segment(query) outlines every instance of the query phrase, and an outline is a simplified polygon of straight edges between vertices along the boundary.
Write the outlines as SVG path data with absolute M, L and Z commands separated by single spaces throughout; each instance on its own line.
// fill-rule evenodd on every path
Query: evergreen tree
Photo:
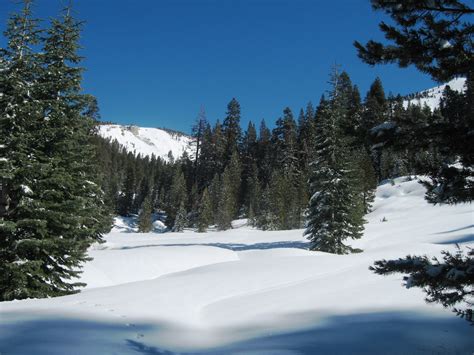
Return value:
M 377 186 L 377 180 L 370 156 L 364 148 L 359 148 L 353 152 L 353 158 L 354 164 L 353 164 L 356 193 L 360 195 L 363 208 L 362 215 L 369 213 L 375 196 L 375 190 Z
M 214 127 L 212 137 L 213 135 L 212 150 L 213 154 L 211 159 L 212 169 L 212 177 L 216 174 L 222 174 L 227 160 L 232 152 L 227 156 L 228 152 L 227 151 L 227 141 L 223 131 L 222 125 L 220 123 L 218 119 Z
M 151 231 L 153 229 L 152 220 L 153 207 L 152 202 L 151 195 L 147 195 L 142 204 L 141 207 L 138 218 L 138 231 L 143 233 L 147 233 Z
M 402 68 L 413 64 L 421 71 L 427 73 L 435 80 L 445 81 L 457 76 L 467 76 L 467 86 L 464 112 L 459 115 L 445 112 L 447 117 L 438 124 L 437 120 L 420 130 L 415 130 L 413 137 L 422 145 L 428 146 L 433 142 L 443 148 L 442 156 L 445 160 L 456 155 L 460 166 L 443 165 L 439 170 L 430 172 L 434 183 L 428 185 L 427 201 L 434 203 L 442 202 L 455 203 L 472 201 L 474 195 L 473 176 L 474 157 L 472 144 L 463 145 L 472 140 L 473 124 L 473 105 L 474 97 L 472 89 L 474 58 L 472 54 L 472 24 L 465 19 L 473 14 L 474 10 L 463 2 L 455 0 L 394 2 L 389 0 L 372 0 L 373 9 L 385 11 L 394 21 L 394 25 L 388 25 L 382 22 L 379 26 L 388 40 L 396 42 L 385 45 L 371 40 L 364 46 L 357 42 L 355 44 L 362 59 L 369 64 L 390 63 L 398 63 Z M 472 275 L 474 256 L 471 249 L 466 256 L 444 252 L 444 262 L 435 261 L 431 263 L 426 257 L 410 256 L 403 259 L 387 261 L 377 261 L 373 270 L 384 275 L 396 272 L 408 273 L 407 286 L 422 287 L 428 295 L 428 301 L 440 302 L 445 306 L 452 306 L 463 301 L 472 306 Z M 472 307 L 456 312 L 472 322 Z
M 185 178 L 180 166 L 178 165 L 175 170 L 169 192 L 165 210 L 167 215 L 166 224 L 174 230 L 174 223 L 176 222 L 177 218 L 178 211 L 180 210 L 182 205 L 184 210 L 184 208 L 187 195 Z M 179 221 L 182 222 L 184 217 L 181 214 Z M 185 227 L 183 226 L 177 226 L 180 227 Z
M 240 122 L 241 116 L 240 105 L 234 97 L 229 103 L 227 107 L 227 114 L 223 122 L 222 129 L 224 137 L 225 142 L 224 157 L 224 162 L 227 163 L 234 151 L 239 151 L 241 140 L 241 131 Z
M 208 190 L 212 209 L 212 215 L 214 216 L 213 221 L 214 224 L 216 221 L 214 217 L 218 215 L 220 199 L 221 189 L 221 179 L 220 177 L 217 173 L 213 178 L 209 186 Z
M 39 42 L 38 20 L 34 19 L 31 11 L 32 1 L 24 1 L 23 8 L 20 13 L 12 15 L 4 34 L 8 45 L 0 50 L 0 64 L 1 68 L 0 83 L 0 189 L 0 266 L 0 301 L 39 296 L 43 296 L 42 284 L 43 278 L 32 286 L 28 272 L 37 274 L 38 264 L 36 257 L 25 259 L 29 246 L 21 247 L 21 240 L 26 238 L 32 229 L 34 237 L 38 236 L 38 225 L 32 225 L 35 221 L 31 218 L 38 203 L 31 196 L 33 192 L 31 187 L 35 179 L 34 170 L 42 168 L 42 164 L 37 161 L 35 152 L 39 150 L 35 141 L 34 133 L 38 128 L 37 123 L 43 118 L 36 113 L 41 111 L 40 103 L 34 95 L 39 90 L 38 79 L 40 72 L 40 59 L 33 49 Z M 45 223 L 41 221 L 43 235 L 47 232 Z M 16 248 L 20 243 L 20 250 Z
M 256 164 L 257 160 L 257 135 L 254 123 L 250 122 L 244 136 L 242 146 L 242 172 L 241 189 L 239 199 L 239 203 L 244 205 L 245 212 L 248 212 L 249 202 L 252 198 L 254 179 L 257 178 Z
M 291 111 L 288 107 L 283 110 L 283 118 L 279 118 L 276 123 L 276 127 L 273 131 L 272 137 L 272 141 L 274 149 L 275 161 L 275 166 L 279 166 L 286 172 L 296 173 L 298 171 L 297 142 L 297 129 L 296 124 Z
M 216 218 L 216 222 L 218 230 L 226 230 L 232 228 L 232 224 L 231 223 L 235 214 L 236 207 L 236 203 L 235 188 L 232 184 L 233 179 L 231 173 L 231 169 L 227 168 L 224 172 L 222 178 L 220 182 L 220 189 L 218 205 Z
M 470 322 L 474 322 L 472 304 L 473 288 L 474 250 L 469 248 L 465 256 L 460 249 L 454 254 L 444 251 L 443 254 L 443 261 L 439 261 L 436 257 L 431 260 L 425 256 L 407 256 L 406 258 L 395 260 L 386 260 L 376 261 L 374 266 L 369 268 L 377 274 L 386 275 L 397 273 L 410 274 L 404 277 L 404 281 L 407 288 L 411 288 L 415 287 L 422 288 L 427 295 L 425 300 L 430 303 L 440 303 L 445 307 L 450 307 L 459 316 Z M 464 308 L 457 308 L 456 305 L 459 305 Z
M 257 143 L 257 159 L 259 171 L 258 176 L 261 183 L 265 186 L 270 182 L 271 175 L 272 171 L 272 162 L 271 155 L 272 157 L 271 144 L 271 133 L 266 124 L 264 120 L 262 120 L 260 125 L 259 136 Z
M 198 224 L 197 222 L 198 228 L 198 232 L 206 232 L 209 225 L 213 224 L 213 215 L 211 202 L 207 188 L 203 192 L 201 197 L 199 209 Z
M 15 253 L 7 252 L 7 263 L 2 265 L 2 271 L 10 280 L 1 291 L 2 299 L 54 296 L 77 292 L 76 288 L 84 284 L 69 281 L 79 275 L 81 264 L 88 259 L 86 252 L 91 243 L 101 241 L 102 234 L 110 229 L 111 220 L 103 200 L 103 191 L 99 188 L 94 147 L 91 143 L 95 122 L 96 102 L 90 96 L 81 94 L 81 69 L 77 66 L 81 59 L 77 54 L 80 24 L 73 19 L 68 8 L 60 19 L 55 19 L 46 33 L 40 62 L 36 59 L 27 83 L 25 95 L 18 108 L 21 112 L 11 112 L 20 119 L 12 125 L 25 134 L 26 147 L 20 151 L 32 157 L 21 175 L 15 176 L 23 187 L 23 198 L 12 195 L 13 190 L 7 186 L 7 193 L 15 198 L 9 198 L 18 203 L 13 213 L 2 218 L 8 220 L 6 240 L 19 246 L 12 249 Z M 30 20 L 30 1 L 26 1 L 22 16 L 13 16 L 10 29 L 5 33 L 15 47 L 11 53 L 5 53 L 12 65 L 21 64 L 28 59 L 32 64 L 34 57 L 28 44 L 34 42 L 28 36 L 35 38 L 34 22 Z M 15 70 L 18 81 L 20 71 Z M 21 36 L 23 41 L 14 43 Z M 15 131 L 10 138 L 15 138 Z
M 199 175 L 199 170 L 201 163 L 201 159 L 200 159 L 204 137 L 205 137 L 205 132 L 208 126 L 206 115 L 203 107 L 201 107 L 197 118 L 195 123 L 192 128 L 192 136 L 194 137 L 195 141 L 194 174 L 194 183 L 197 183 Z
M 121 216 L 128 216 L 132 213 L 134 204 L 135 192 L 135 165 L 129 165 L 126 171 L 126 176 L 122 190 L 119 197 L 118 207 L 118 211 Z
M 474 58 L 472 54 L 472 23 L 468 20 L 474 11 L 466 2 L 455 0 L 429 0 L 398 2 L 390 0 L 371 0 L 372 8 L 377 11 L 383 11 L 392 18 L 394 25 L 382 21 L 379 26 L 389 43 L 385 44 L 371 40 L 365 46 L 356 41 L 354 44 L 358 51 L 359 57 L 365 62 L 371 65 L 379 64 L 396 63 L 402 68 L 413 65 L 422 72 L 426 73 L 438 81 L 447 81 L 454 77 L 466 75 L 474 66 Z
M 230 206 L 230 211 L 232 219 L 234 218 L 238 218 L 239 214 L 240 206 L 239 202 L 240 200 L 241 175 L 242 171 L 241 166 L 239 155 L 235 150 L 232 155 L 229 163 L 223 174 L 223 184 L 229 184 L 225 189 L 229 191 L 232 202 Z
M 354 183 L 348 158 L 347 142 L 343 139 L 341 124 L 347 111 L 344 107 L 344 100 L 343 93 L 338 91 L 338 84 L 339 76 L 335 70 L 331 76 L 330 102 L 319 117 L 316 147 L 316 157 L 311 166 L 311 190 L 312 196 L 309 203 L 309 207 L 306 232 L 304 233 L 311 242 L 311 249 L 340 254 L 349 253 L 352 249 L 343 243 L 348 238 L 360 238 L 363 228 L 363 220 L 359 212 L 358 199 L 354 192 Z
M 176 215 L 173 225 L 172 231 L 175 232 L 182 232 L 186 226 L 187 222 L 187 215 L 185 207 L 183 200 L 180 204 L 178 209 Z

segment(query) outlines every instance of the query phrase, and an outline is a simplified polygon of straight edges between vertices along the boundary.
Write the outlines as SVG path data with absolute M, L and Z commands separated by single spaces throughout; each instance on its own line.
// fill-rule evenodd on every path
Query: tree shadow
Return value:
M 292 248 L 308 250 L 310 244 L 309 242 L 297 241 L 280 241 L 282 242 L 258 243 L 251 244 L 235 243 L 185 243 L 163 244 L 151 244 L 136 246 L 125 246 L 117 248 L 116 249 L 124 250 L 133 249 L 155 247 L 178 247 L 201 246 L 208 246 L 221 248 L 230 250 L 235 251 L 258 250 L 276 249 L 283 248 Z
M 336 316 L 330 318 L 319 326 L 308 329 L 292 332 L 285 332 L 255 338 L 234 343 L 229 345 L 210 349 L 178 353 L 182 355 L 255 354 L 353 354 L 357 355 L 376 354 L 402 355 L 407 354 L 471 354 L 474 348 L 474 342 L 473 329 L 466 322 L 455 317 L 444 318 L 424 317 L 419 314 L 393 313 L 356 314 L 348 316 Z M 137 353 L 149 355 L 165 355 L 178 354 L 171 351 L 149 346 L 139 341 L 127 340 L 127 345 Z M 247 329 L 243 328 L 234 330 L 245 333 Z
M 474 224 L 470 224 L 472 225 L 467 225 L 467 226 L 454 229 L 440 232 L 434 233 L 436 235 L 443 234 L 447 234 L 460 231 L 469 229 L 474 228 Z
M 127 324 L 125 318 L 122 323 L 116 322 L 108 322 L 71 318 L 49 316 L 43 319 L 24 319 L 28 316 L 21 314 L 19 316 L 12 313 L 0 313 L 0 354 L 32 355 L 97 354 L 124 354 L 123 339 L 134 336 L 138 337 L 153 326 L 147 325 Z
M 454 239 L 445 240 L 440 242 L 436 242 L 436 244 L 442 245 L 457 244 L 461 244 L 465 243 L 474 242 L 474 234 L 467 234 L 465 235 L 459 236 Z
M 400 354 L 471 354 L 474 348 L 473 328 L 469 326 L 467 322 L 453 316 L 443 317 L 429 317 L 414 313 L 400 312 L 362 313 L 343 316 L 334 316 L 323 320 L 315 314 L 292 314 L 275 320 L 275 324 L 298 324 L 298 321 L 309 321 L 315 325 L 304 330 L 280 332 L 258 328 L 267 335 L 256 336 L 251 326 L 228 329 L 217 329 L 215 335 L 218 339 L 221 331 L 237 335 L 242 341 L 216 347 L 186 351 L 178 351 L 159 347 L 150 336 L 164 331 L 186 345 L 186 338 L 180 330 L 175 328 L 174 333 L 170 333 L 165 324 L 128 324 L 124 321 L 107 322 L 50 316 L 46 319 L 28 319 L 25 314 L 2 313 L 2 321 L 0 325 L 0 354 L 11 354 L 59 355 L 68 354 L 85 355 L 96 354 L 193 355 L 248 354 Z

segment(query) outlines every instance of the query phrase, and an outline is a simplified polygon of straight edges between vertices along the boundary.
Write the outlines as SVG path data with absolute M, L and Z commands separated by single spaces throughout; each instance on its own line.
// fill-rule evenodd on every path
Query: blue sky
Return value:
M 188 132 L 202 104 L 205 108 L 209 121 L 224 118 L 227 104 L 233 96 L 240 102 L 242 109 L 242 125 L 246 127 L 248 120 L 259 122 L 263 117 L 270 126 L 281 114 L 284 107 L 288 106 L 296 113 L 310 101 L 316 104 L 326 88 L 329 69 L 335 63 L 339 63 L 359 87 L 363 96 L 376 76 L 381 78 L 386 92 L 400 93 L 404 94 L 434 86 L 429 77 L 412 69 L 401 69 L 395 66 L 370 67 L 359 60 L 352 44 L 354 40 L 384 39 L 378 29 L 378 21 L 386 18 L 383 14 L 372 12 L 369 0 L 318 1 L 314 0 L 75 0 L 74 5 L 76 17 L 86 21 L 81 42 L 85 59 L 84 89 L 98 98 L 103 120 L 154 127 L 167 127 Z M 66 1 L 36 0 L 36 12 L 39 17 L 48 18 L 55 15 Z M 17 6 L 11 0 L 0 0 L 0 18 L 4 30 L 7 17 Z

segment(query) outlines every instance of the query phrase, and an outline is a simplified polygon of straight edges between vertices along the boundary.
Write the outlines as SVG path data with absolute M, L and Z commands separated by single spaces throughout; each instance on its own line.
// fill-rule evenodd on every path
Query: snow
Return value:
M 427 97 L 416 98 L 409 100 L 405 100 L 403 103 L 404 108 L 407 108 L 409 104 L 414 105 L 423 106 L 427 105 L 432 111 L 439 107 L 440 101 L 445 88 L 449 85 L 451 90 L 459 92 L 464 92 L 465 88 L 466 78 L 455 78 L 445 84 L 420 92 L 419 94 Z
M 147 156 L 151 157 L 153 153 L 157 157 L 168 160 L 168 153 L 172 152 L 174 158 L 176 159 L 182 156 L 185 151 L 191 155 L 193 151 L 192 138 L 188 136 L 172 134 L 164 130 L 156 128 L 149 128 L 133 126 L 126 126 L 111 124 L 104 124 L 99 126 L 99 135 L 112 141 L 116 140 L 120 145 L 124 147 L 127 152 L 131 152 L 137 155 Z
M 22 192 L 27 195 L 31 195 L 33 192 L 31 188 L 29 186 L 25 185 L 21 185 Z
M 455 250 L 455 244 L 473 246 L 473 205 L 428 205 L 424 200 L 424 189 L 417 181 L 400 178 L 382 185 L 378 188 L 373 212 L 369 214 L 364 237 L 350 245 L 363 249 L 362 253 L 341 256 L 307 251 L 308 243 L 302 236 L 303 230 L 281 231 L 259 231 L 248 226 L 246 220 L 234 221 L 232 231 L 199 233 L 188 230 L 182 233 L 135 233 L 133 218 L 118 218 L 113 231 L 106 236 L 106 242 L 92 247 L 89 254 L 95 259 L 86 264 L 82 278 L 88 285 L 80 294 L 50 299 L 0 302 L 0 352 L 7 354 L 190 354 L 382 354 L 470 354 L 474 348 L 472 327 L 441 306 L 424 303 L 424 293 L 418 288 L 407 289 L 403 287 L 403 275 L 379 276 L 368 270 L 375 260 L 400 258 L 409 254 L 439 256 L 442 250 Z

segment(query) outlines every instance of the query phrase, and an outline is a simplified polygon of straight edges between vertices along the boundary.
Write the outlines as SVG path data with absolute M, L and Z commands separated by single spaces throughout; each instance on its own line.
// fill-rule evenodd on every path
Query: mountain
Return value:
M 446 83 L 417 93 L 416 93 L 405 96 L 405 99 L 403 103 L 405 108 L 409 105 L 407 104 L 424 106 L 426 104 L 432 110 L 439 107 L 441 97 L 445 88 L 449 85 L 452 90 L 459 92 L 464 92 L 466 79 L 464 78 L 456 78 Z
M 185 151 L 190 155 L 194 151 L 193 144 L 193 138 L 180 132 L 155 128 L 150 128 L 126 125 L 108 124 L 101 124 L 98 131 L 100 136 L 112 141 L 115 140 L 128 151 L 137 155 L 150 156 L 154 155 L 168 161 L 170 151 L 175 159 L 181 157 Z

